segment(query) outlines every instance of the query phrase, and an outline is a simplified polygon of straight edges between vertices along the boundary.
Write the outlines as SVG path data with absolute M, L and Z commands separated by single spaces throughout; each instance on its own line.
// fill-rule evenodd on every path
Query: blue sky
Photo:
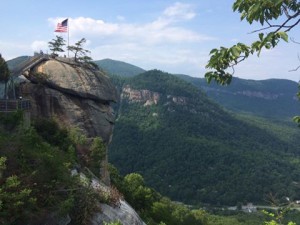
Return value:
M 55 0 L 3 0 L 1 4 L 0 25 L 1 29 L 0 42 L 0 52 L 6 60 L 23 55 L 33 55 L 34 51 L 49 51 L 47 43 L 60 33 L 53 33 L 57 23 L 69 17 L 70 39 L 70 46 L 84 37 L 87 41 L 85 48 L 91 50 L 91 57 L 95 60 L 107 58 L 124 61 L 135 65 L 147 70 L 156 68 L 171 73 L 185 74 L 197 77 L 203 77 L 205 72 L 205 66 L 209 58 L 209 51 L 213 48 L 223 46 L 228 47 L 238 42 L 251 43 L 257 35 L 250 32 L 260 27 L 256 25 L 250 25 L 245 22 L 241 22 L 238 13 L 232 13 L 233 0 L 188 0 L 182 1 L 160 0 L 143 1 L 139 0 L 88 0 L 84 1 L 74 0 L 59 1 Z M 235 76 L 242 78 L 259 80 L 271 78 L 281 78 L 300 81 L 300 71 L 294 72 L 288 72 L 300 64 L 298 59 L 299 45 L 282 42 L 278 48 L 262 52 L 260 59 L 255 56 L 237 66 Z M 297 26 L 294 31 L 290 33 L 290 37 L 300 38 L 300 32 Z M 67 39 L 65 32 L 62 36 Z

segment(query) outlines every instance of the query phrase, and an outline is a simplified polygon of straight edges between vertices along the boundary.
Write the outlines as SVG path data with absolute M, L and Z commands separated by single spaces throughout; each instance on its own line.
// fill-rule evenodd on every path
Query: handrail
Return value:
M 30 100 L 26 99 L 18 100 L 14 100 L 6 99 L 8 100 L 2 99 L 0 99 L 0 112 L 13 112 L 19 110 L 23 110 L 27 111 L 30 110 L 31 106 L 31 104 Z
M 49 55 L 36 55 L 38 56 L 34 56 L 22 63 L 18 66 L 16 67 L 11 71 L 13 76 L 18 76 L 25 72 L 26 71 L 30 69 L 39 63 L 44 60 L 49 59 Z

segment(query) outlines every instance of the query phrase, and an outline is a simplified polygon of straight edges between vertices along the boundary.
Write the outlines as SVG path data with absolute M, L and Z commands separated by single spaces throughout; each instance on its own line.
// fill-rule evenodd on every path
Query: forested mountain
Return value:
M 94 61 L 97 65 L 103 69 L 103 70 L 112 75 L 118 75 L 126 77 L 129 77 L 137 75 L 141 73 L 145 72 L 145 70 L 139 67 L 135 66 L 131 64 L 120 61 L 109 59 L 104 59 L 100 60 Z
M 210 100 L 195 86 L 174 76 L 157 70 L 152 70 L 123 81 L 122 86 L 121 100 L 118 106 L 118 116 L 114 132 L 113 140 L 109 150 L 110 154 L 110 161 L 118 167 L 122 173 L 139 172 L 144 176 L 147 183 L 162 193 L 176 200 L 194 204 L 206 203 L 217 204 L 234 204 L 245 201 L 263 202 L 267 194 L 276 193 L 280 196 L 288 196 L 292 198 L 298 198 L 300 191 L 297 186 L 300 181 L 300 172 L 298 156 L 299 134 L 292 129 L 280 125 L 281 129 L 285 129 L 289 141 L 279 137 L 277 130 L 267 125 L 268 129 L 264 128 L 263 121 L 258 127 L 256 121 L 243 118 L 238 119 L 224 110 L 218 105 Z M 117 82 L 120 86 L 120 78 Z
M 270 192 L 296 199 L 300 193 L 297 186 L 300 179 L 298 155 L 299 135 L 295 126 L 291 127 L 285 123 L 278 124 L 253 117 L 248 114 L 270 116 L 263 110 L 269 100 L 273 107 L 270 114 L 279 113 L 273 118 L 285 118 L 289 116 L 283 112 L 291 112 L 291 116 L 298 113 L 290 109 L 298 102 L 290 99 L 286 93 L 293 95 L 295 82 L 280 80 L 274 80 L 258 82 L 237 79 L 233 80 L 232 86 L 220 87 L 213 84 L 209 86 L 202 79 L 185 76 L 180 79 L 175 76 L 154 70 L 136 76 L 126 77 L 123 73 L 120 77 L 116 72 L 108 71 L 121 94 L 120 102 L 116 105 L 117 122 L 114 131 L 113 141 L 110 147 L 110 160 L 125 174 L 132 172 L 140 172 L 145 178 L 146 183 L 175 200 L 196 204 L 203 202 L 215 204 L 235 204 L 242 201 L 262 202 L 266 194 Z M 207 98 L 205 92 L 211 97 L 220 98 L 220 103 L 232 110 L 249 113 L 242 116 L 235 116 L 224 110 L 217 104 Z M 269 99 L 263 98 L 259 105 L 256 100 L 265 95 L 259 92 L 270 93 Z M 129 65 L 127 75 L 133 75 L 139 71 L 133 72 Z M 115 65 L 109 68 L 118 67 L 118 62 L 114 61 Z M 278 92 L 271 92 L 275 86 Z M 242 93 L 239 100 L 237 93 Z M 251 96 L 253 92 L 257 96 Z M 279 95 L 274 99 L 273 95 Z
M 174 74 L 177 76 L 191 83 L 203 91 L 216 102 L 228 109 L 240 113 L 246 113 L 267 118 L 291 121 L 292 117 L 300 113 L 300 103 L 295 95 L 298 91 L 298 86 L 297 82 L 281 79 L 273 79 L 257 81 L 258 80 L 250 80 L 235 78 L 234 77 L 230 85 L 222 86 L 215 83 L 208 84 L 204 78 L 197 78 L 186 75 Z M 107 59 L 96 61 L 95 62 L 107 72 L 114 75 L 118 75 L 122 77 L 128 77 L 140 74 L 146 71 L 140 68 L 124 62 Z
M 177 75 L 181 78 L 193 84 L 204 91 L 210 97 L 215 101 L 226 108 L 241 113 L 247 113 L 268 118 L 284 119 L 291 120 L 292 117 L 300 113 L 300 103 L 296 95 L 298 91 L 298 84 L 293 81 L 281 79 L 271 79 L 258 81 L 233 78 L 231 84 L 226 86 L 222 86 L 215 83 L 208 84 L 204 78 L 196 78 L 185 75 Z
M 22 56 L 15 58 L 11 60 L 8 60 L 7 63 L 10 70 L 11 70 L 28 59 L 30 57 L 28 56 Z

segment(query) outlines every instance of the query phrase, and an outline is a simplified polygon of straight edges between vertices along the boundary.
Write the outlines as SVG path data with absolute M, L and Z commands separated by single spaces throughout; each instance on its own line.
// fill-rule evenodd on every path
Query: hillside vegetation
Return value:
M 257 116 L 268 118 L 292 121 L 292 118 L 300 113 L 300 104 L 297 97 L 298 87 L 297 82 L 281 79 L 273 79 L 257 81 L 234 78 L 233 79 L 230 85 L 222 86 L 215 83 L 208 84 L 204 78 L 196 78 L 184 75 L 176 75 L 193 84 L 205 92 L 208 96 L 221 105 L 228 109 L 238 113 L 246 113 Z
M 95 211 L 99 210 L 97 205 L 98 201 L 108 203 L 110 198 L 105 197 L 104 194 L 94 191 L 89 184 L 89 179 L 83 182 L 79 175 L 71 176 L 71 169 L 82 167 L 82 169 L 88 166 L 96 175 L 100 168 L 100 159 L 101 155 L 105 150 L 104 146 L 96 139 L 86 157 L 87 161 L 78 158 L 75 149 L 78 144 L 82 144 L 86 141 L 84 136 L 80 135 L 75 128 L 71 130 L 63 129 L 58 126 L 54 120 L 36 120 L 32 126 L 27 128 L 23 127 L 22 111 L 6 114 L 0 112 L 0 220 L 0 224 L 43 224 L 46 222 L 56 224 L 55 221 L 68 219 L 72 220 L 72 224 L 77 225 L 89 224 L 91 217 Z
M 114 75 L 120 75 L 126 77 L 131 77 L 139 74 L 145 72 L 145 70 L 139 67 L 135 66 L 131 64 L 120 61 L 109 59 L 103 59 L 101 60 L 97 60 L 93 62 L 96 63 L 96 64 L 109 74 Z
M 120 170 L 122 174 L 138 172 L 143 175 L 147 184 L 175 200 L 191 204 L 199 204 L 204 203 L 234 205 L 240 202 L 248 202 L 263 203 L 267 193 L 277 193 L 280 197 L 287 196 L 296 199 L 300 193 L 298 186 L 300 179 L 300 171 L 298 158 L 299 135 L 295 133 L 294 138 L 287 140 L 280 138 L 275 128 L 264 129 L 263 125 L 257 126 L 256 122 L 243 118 L 237 118 L 210 100 L 195 86 L 171 75 L 157 70 L 153 70 L 123 81 L 118 80 L 118 84 L 122 83 L 123 87 L 128 85 L 134 90 L 146 90 L 159 93 L 159 100 L 157 104 L 145 105 L 145 102 L 135 102 L 123 97 L 118 109 L 118 117 L 114 132 L 114 136 L 110 149 L 110 159 Z M 171 100 L 175 98 L 185 99 L 183 105 Z

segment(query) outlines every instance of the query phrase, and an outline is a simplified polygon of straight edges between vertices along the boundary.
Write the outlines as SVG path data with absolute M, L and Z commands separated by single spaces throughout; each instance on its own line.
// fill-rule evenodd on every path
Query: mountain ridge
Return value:
M 139 74 L 145 72 L 145 70 L 141 68 L 131 64 L 121 61 L 110 59 L 106 58 L 108 59 L 97 60 L 93 61 L 106 72 L 109 74 L 114 75 L 120 75 L 126 77 L 131 77 Z

